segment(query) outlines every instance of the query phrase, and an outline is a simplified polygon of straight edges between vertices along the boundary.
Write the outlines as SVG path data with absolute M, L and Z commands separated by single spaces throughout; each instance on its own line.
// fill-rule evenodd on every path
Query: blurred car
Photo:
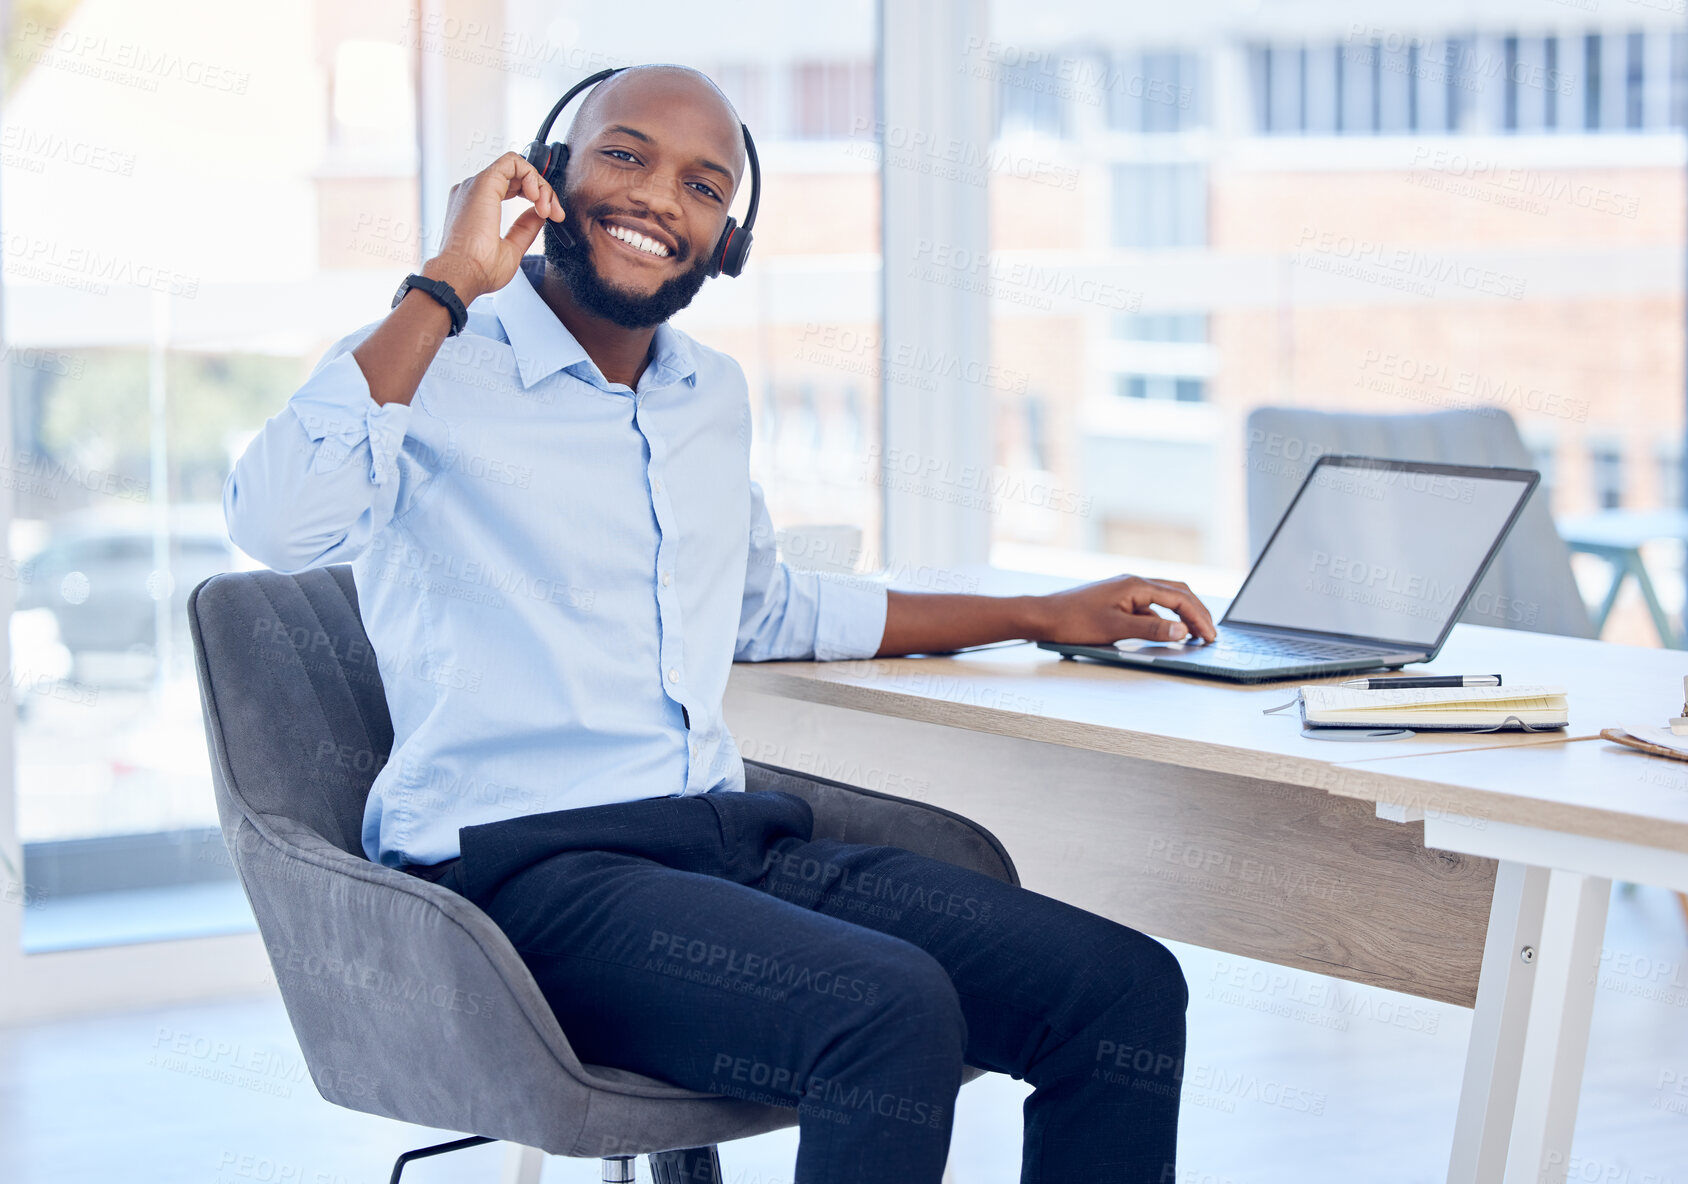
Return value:
M 71 513 L 53 522 L 45 546 L 19 566 L 18 611 L 47 608 L 57 621 L 59 640 L 74 658 L 90 652 L 151 653 L 156 641 L 156 600 L 169 596 L 172 621 L 184 614 L 187 594 L 202 578 L 243 565 L 244 556 L 229 541 L 219 505 L 190 504 L 172 507 L 169 516 L 169 560 L 162 575 L 154 563 L 153 514 L 148 507 L 95 508 Z

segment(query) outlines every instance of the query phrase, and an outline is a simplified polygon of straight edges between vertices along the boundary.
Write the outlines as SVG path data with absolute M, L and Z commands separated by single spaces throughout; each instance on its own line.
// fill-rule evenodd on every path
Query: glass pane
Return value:
M 19 576 L 12 636 L 18 826 L 26 860 L 25 948 L 34 951 L 245 928 L 252 925 L 218 829 L 184 607 L 189 590 L 214 572 L 251 565 L 228 541 L 219 504 L 224 475 L 250 435 L 285 402 L 333 339 L 378 315 L 414 258 L 416 205 L 415 90 L 402 37 L 407 0 L 224 6 L 201 0 L 155 0 L 145 5 L 36 3 L 13 12 L 0 193 L 7 224 L 5 328 L 14 450 L 6 474 L 14 502 L 9 545 Z
M 1094 294 L 1056 307 L 992 304 L 992 363 L 1029 376 L 1023 390 L 998 392 L 998 423 L 1022 421 L 1030 401 L 1045 409 L 1047 482 L 1082 493 L 1071 509 L 1002 507 L 995 517 L 993 558 L 1003 565 L 1092 574 L 1097 553 L 1116 555 L 1117 571 L 1201 571 L 1215 590 L 1240 579 L 1253 552 L 1248 500 L 1258 477 L 1246 417 L 1261 405 L 1405 416 L 1463 408 L 1510 415 L 1520 431 L 1519 457 L 1532 457 L 1548 477 L 1538 494 L 1560 520 L 1678 505 L 1683 417 L 1680 128 L 1688 41 L 1670 14 L 1611 13 L 1556 32 L 1497 14 L 1475 29 L 1464 10 L 1440 18 L 1401 6 L 1369 6 L 1362 20 L 1345 5 L 1182 5 L 1174 14 L 1061 0 L 1031 6 L 998 0 L 990 8 L 996 53 L 1068 81 L 1037 120 L 999 130 L 1036 169 L 991 177 L 991 250 Z M 1605 627 L 1608 639 L 1657 644 L 1640 596 L 1628 589 Z M 1585 599 L 1597 604 L 1610 574 L 1592 554 L 1574 558 Z M 1682 573 L 1667 562 L 1651 574 L 1672 613 L 1682 606 Z M 1033 464 L 1017 433 L 998 433 L 999 464 Z M 1033 87 L 997 85 L 1002 110 Z M 1075 177 L 1066 188 L 1037 182 L 1059 169 Z M 1306 469 L 1300 455 L 1271 458 L 1286 472 Z

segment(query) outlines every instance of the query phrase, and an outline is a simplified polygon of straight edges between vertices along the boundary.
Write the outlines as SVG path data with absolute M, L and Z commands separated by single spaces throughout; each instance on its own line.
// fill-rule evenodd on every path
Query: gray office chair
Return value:
M 647 1153 L 657 1181 L 721 1179 L 714 1144 L 797 1124 L 795 1110 L 691 1091 L 627 1071 L 580 1062 L 532 976 L 502 931 L 479 908 L 449 889 L 367 860 L 360 845 L 361 819 L 370 784 L 389 754 L 393 733 L 376 659 L 360 620 L 351 569 L 343 565 L 289 575 L 266 571 L 217 574 L 193 589 L 188 608 L 221 828 L 268 952 L 289 1018 L 319 1093 L 332 1104 L 472 1136 L 400 1155 L 392 1180 L 414 1159 L 498 1139 L 558 1155 L 602 1158 L 605 1180 L 633 1180 L 633 1159 Z M 815 836 L 902 847 L 1018 884 L 1017 872 L 1001 844 L 988 831 L 946 810 L 747 760 L 748 789 L 797 793 L 814 807 Z
M 1250 555 L 1257 557 L 1317 455 L 1341 453 L 1419 461 L 1531 468 L 1536 466 L 1511 417 L 1499 409 L 1408 414 L 1359 414 L 1262 406 L 1247 416 L 1247 509 Z M 1587 638 L 1597 635 L 1572 573 L 1568 549 L 1554 527 L 1545 490 L 1538 486 L 1461 618 L 1462 622 Z

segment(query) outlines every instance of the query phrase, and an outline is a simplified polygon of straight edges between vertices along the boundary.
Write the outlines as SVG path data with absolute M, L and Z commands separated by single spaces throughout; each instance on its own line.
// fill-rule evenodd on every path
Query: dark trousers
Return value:
M 502 928 L 531 970 L 582 1061 L 624 1068 L 693 1089 L 798 1109 L 800 1134 L 796 1184 L 940 1184 L 963 1064 L 1012 1075 L 1036 1087 L 1025 1103 L 1021 1182 L 1172 1182 L 1188 995 L 1180 968 L 1166 947 L 1130 928 L 991 877 L 898 849 L 812 839 L 811 807 L 796 795 L 769 791 L 670 797 L 532 815 L 461 829 L 462 857 L 420 872 L 474 901 Z

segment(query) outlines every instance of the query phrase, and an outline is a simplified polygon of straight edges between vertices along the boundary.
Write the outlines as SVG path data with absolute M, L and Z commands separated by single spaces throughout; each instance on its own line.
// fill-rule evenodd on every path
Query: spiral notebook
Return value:
M 1303 725 L 1316 727 L 1401 728 L 1425 731 L 1476 731 L 1551 730 L 1568 726 L 1568 700 L 1565 688 L 1556 686 L 1521 686 L 1368 690 L 1337 686 L 1303 686 L 1299 697 Z

